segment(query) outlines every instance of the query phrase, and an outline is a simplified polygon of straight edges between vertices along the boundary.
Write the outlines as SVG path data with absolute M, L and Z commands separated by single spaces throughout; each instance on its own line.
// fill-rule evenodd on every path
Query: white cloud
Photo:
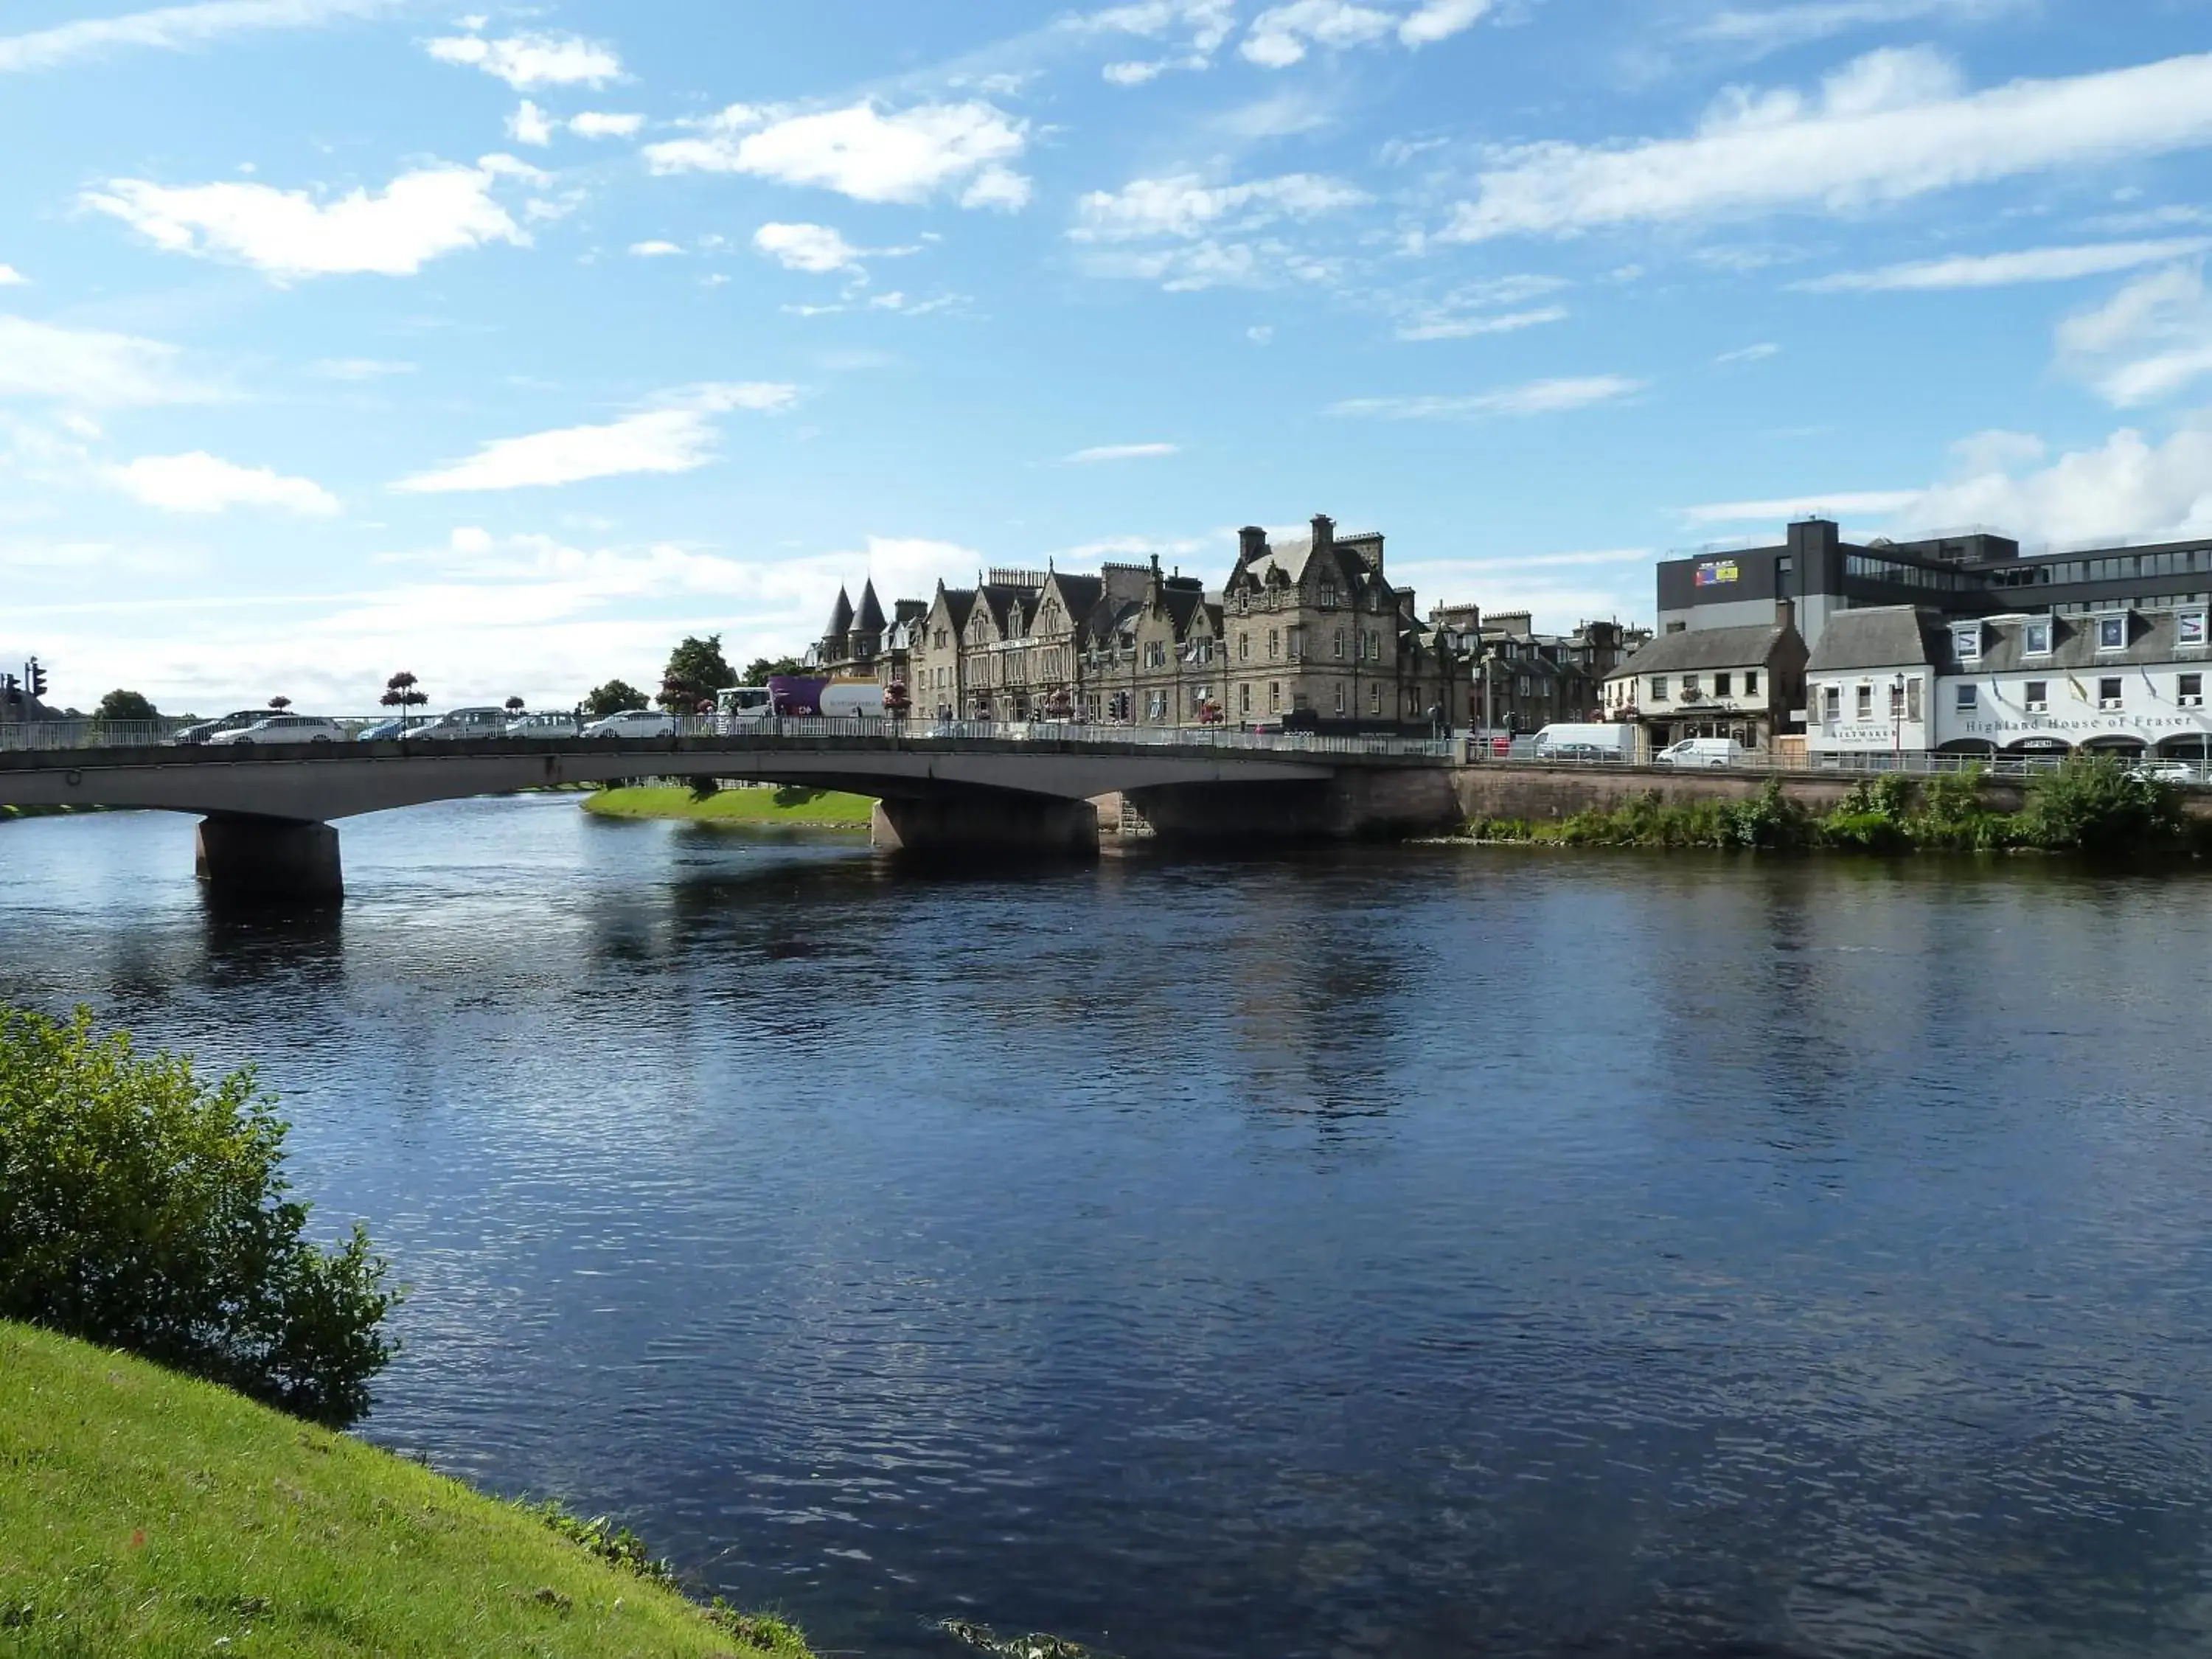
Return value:
M 1567 307 L 1554 306 L 1516 312 L 1478 316 L 1438 317 L 1400 325 L 1395 337 L 1401 341 L 1415 342 L 1473 337 L 1491 334 L 1510 332 L 1565 319 L 1571 314 Z
M 417 366 L 412 362 L 362 358 L 319 359 L 309 366 L 310 372 L 322 378 L 346 381 L 366 381 L 416 372 Z
M 1443 419 L 1490 416 L 1529 416 L 1576 410 L 1624 398 L 1644 388 L 1646 382 L 1616 375 L 1544 380 L 1478 394 L 1457 396 L 1422 396 L 1352 398 L 1330 404 L 1327 412 L 1336 416 L 1389 419 Z
M 0 313 L 0 397 L 27 397 L 86 408 L 143 406 L 216 401 L 221 392 L 181 372 L 179 349 L 165 343 L 114 332 L 73 329 Z
M 639 114 L 597 112 L 581 112 L 568 120 L 568 130 L 576 136 L 590 139 L 633 137 L 641 130 L 645 118 Z
M 553 430 L 486 443 L 469 459 L 401 480 L 392 487 L 404 493 L 450 493 L 550 486 L 628 474 L 673 474 L 694 470 L 712 460 L 716 432 L 711 416 L 738 409 L 775 413 L 791 406 L 798 388 L 777 382 L 714 383 L 675 395 L 666 404 L 612 422 Z
M 1400 21 L 1391 13 L 1341 0 L 1291 0 L 1291 3 L 1262 10 L 1252 21 L 1239 51 L 1245 58 L 1265 68 L 1285 68 L 1303 60 L 1311 45 L 1340 49 L 1372 43 L 1389 34 Z
M 346 273 L 413 275 L 430 258 L 497 240 L 526 246 L 529 240 L 491 194 L 496 179 L 513 173 L 534 173 L 508 157 L 489 156 L 473 167 L 440 163 L 400 175 L 378 192 L 357 189 L 333 201 L 318 202 L 306 191 L 282 190 L 258 183 L 225 182 L 171 189 L 143 180 L 118 179 L 82 197 L 85 204 L 122 219 L 167 252 L 235 258 L 278 279 Z
M 1478 179 L 1479 198 L 1460 204 L 1443 237 L 1467 242 L 1508 234 L 1565 234 L 1603 225 L 1723 219 L 1782 210 L 1845 212 L 1971 184 L 2194 149 L 2212 142 L 2212 55 L 2175 58 L 2142 66 L 2065 79 L 2021 82 L 1973 94 L 1950 94 L 1948 66 L 1924 49 L 1872 53 L 1831 76 L 1816 100 L 1790 91 L 1735 94 L 1715 109 L 1693 137 L 1598 148 L 1555 141 L 1498 151 Z
M 1087 465 L 1139 459 L 1164 458 L 1179 453 L 1179 445 L 1162 442 L 1139 443 L 1100 446 L 1079 450 L 1064 458 L 1066 464 Z
M 77 20 L 26 33 L 0 38 L 0 72 L 43 70 L 112 48 L 132 46 L 179 50 L 206 43 L 228 34 L 261 29 L 306 27 L 391 10 L 397 0 L 204 0 L 200 3 L 167 6 L 110 18 Z
M 651 240 L 631 244 L 627 250 L 634 257 L 653 258 L 679 256 L 685 251 L 677 243 L 663 240 Z
M 144 503 L 171 513 L 215 514 L 235 506 L 276 507 L 305 516 L 332 516 L 341 510 L 337 498 L 309 479 L 279 475 L 271 469 L 241 466 L 200 451 L 177 455 L 145 457 L 106 470 L 107 479 L 116 488 Z
M 1929 19 L 1948 21 L 1980 21 L 2028 9 L 2036 0 L 1794 0 L 1793 3 L 1771 9 L 1722 11 L 1694 31 L 1698 37 L 1766 52 L 1860 28 Z
M 1918 492 L 1909 490 L 1849 491 L 1751 501 L 1707 503 L 1679 509 L 1680 518 L 1692 525 L 1778 521 L 1815 515 L 1833 516 L 1850 514 L 1880 516 L 1893 513 L 1916 499 Z
M 2169 397 L 2212 372 L 2212 295 L 2208 295 L 2201 266 L 2184 264 L 2141 276 L 2127 283 L 2106 303 L 2066 318 L 2057 331 L 2060 363 L 2088 381 L 2115 406 L 2133 407 Z
M 1273 326 L 1268 325 L 1255 325 L 1246 329 L 1246 338 L 1253 343 L 1264 346 L 1272 343 L 1274 332 Z
M 1221 228 L 1246 233 L 1285 217 L 1305 218 L 1365 204 L 1372 198 L 1355 187 L 1318 174 L 1297 173 L 1232 185 L 1209 185 L 1197 174 L 1133 180 L 1118 191 L 1092 191 L 1080 198 L 1078 211 L 1082 222 L 1068 234 L 1075 240 L 1091 242 L 1117 241 L 1167 236 L 1193 237 Z
M 1020 156 L 1027 142 L 1024 126 L 987 103 L 927 104 L 889 114 L 871 100 L 842 109 L 776 118 L 748 106 L 732 106 L 706 125 L 702 136 L 649 144 L 643 153 L 654 172 L 706 171 L 747 173 L 790 185 L 819 186 L 864 202 L 917 204 L 950 192 L 965 207 L 1018 210 L 1029 200 L 1030 182 L 1007 165 Z
M 506 129 L 508 137 L 517 143 L 538 147 L 550 145 L 554 131 L 554 123 L 532 101 L 525 99 L 508 118 Z
M 2162 441 L 2153 441 L 2134 428 L 2117 430 L 2100 446 L 2065 453 L 2047 466 L 2026 473 L 2014 469 L 2033 453 L 2016 434 L 2009 452 L 1966 453 L 1970 469 L 1956 478 L 1917 493 L 1897 509 L 1895 520 L 1911 529 L 1940 530 L 1975 524 L 2031 527 L 2037 536 L 2059 544 L 2084 544 L 2122 538 L 2177 538 L 2212 533 L 2212 412 L 2200 412 Z
M 792 270 L 817 274 L 857 270 L 861 250 L 852 246 L 834 228 L 817 224 L 772 222 L 762 225 L 753 235 L 755 250 Z
M 1990 255 L 1964 256 L 1896 264 L 1871 270 L 1840 273 L 1796 285 L 1811 292 L 1859 292 L 1970 289 L 2072 280 L 2087 276 L 2109 273 L 2195 254 L 2212 246 L 2212 238 L 2194 238 L 2039 248 Z
M 0 287 L 27 285 L 29 280 L 10 264 L 0 264 Z
M 1771 342 L 1762 342 L 1719 354 L 1714 360 L 1718 364 L 1729 364 L 1764 361 L 1779 354 L 1782 347 Z
M 434 39 L 426 44 L 430 55 L 446 63 L 478 68 L 519 90 L 542 86 L 586 85 L 598 87 L 622 77 L 620 58 L 611 46 L 572 34 L 526 33 L 494 40 L 476 34 Z
M 1234 0 L 1139 0 L 1138 3 L 1120 5 L 1064 19 L 1060 27 L 1079 34 L 1124 33 L 1154 40 L 1174 40 L 1168 56 L 1153 59 L 1109 63 L 1101 70 L 1109 83 L 1125 87 L 1143 84 L 1170 70 L 1197 71 L 1206 70 L 1234 27 Z
M 1222 287 L 1269 288 L 1290 283 L 1328 284 L 1341 278 L 1345 264 L 1340 257 L 1314 254 L 1310 249 L 1274 238 L 1244 242 L 1208 237 L 1164 248 L 1132 249 L 1121 247 L 1088 252 L 1082 258 L 1083 269 L 1091 275 L 1109 278 L 1158 281 L 1167 292 L 1192 292 Z
M 1402 45 L 1413 49 L 1440 41 L 1469 28 L 1491 9 L 1492 0 L 1427 0 L 1401 21 L 1396 33 Z

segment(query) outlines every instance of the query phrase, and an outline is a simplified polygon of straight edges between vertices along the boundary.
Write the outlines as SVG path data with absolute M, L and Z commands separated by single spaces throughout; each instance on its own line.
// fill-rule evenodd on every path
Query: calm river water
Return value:
M 258 1060 L 295 1121 L 295 1175 L 330 1224 L 364 1216 L 414 1291 L 368 1434 L 501 1491 L 552 1494 L 629 1519 L 701 1585 L 796 1615 L 823 1649 L 898 1658 L 954 1652 L 938 1619 L 1056 1632 L 1135 1659 L 1208 1656 L 2203 1655 L 2212 1631 L 2212 880 L 2095 878 L 2034 865 L 1815 863 L 1408 848 L 1231 865 L 1133 858 L 1051 875 L 933 879 L 882 869 L 854 846 L 589 820 L 567 798 L 430 806 L 343 826 L 350 900 L 332 920 L 236 921 L 205 913 L 191 878 L 189 820 L 137 814 L 0 825 L 0 997 L 58 1010 L 75 1000 L 216 1066 Z

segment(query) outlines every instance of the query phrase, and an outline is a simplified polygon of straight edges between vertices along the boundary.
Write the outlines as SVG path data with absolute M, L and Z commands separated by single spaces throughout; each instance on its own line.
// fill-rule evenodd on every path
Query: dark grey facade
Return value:
M 1988 532 L 1893 543 L 1879 538 L 1864 544 L 1844 543 L 1834 522 L 1814 518 L 1790 525 L 1784 544 L 1665 560 L 1657 568 L 1657 605 L 1662 631 L 1747 625 L 1771 615 L 1776 599 L 1795 601 L 1799 630 L 1816 650 L 1829 617 L 1841 611 L 1900 605 L 1932 608 L 1944 617 L 1962 618 L 2024 612 L 2075 615 L 2112 610 L 2160 611 L 2203 604 L 2212 592 L 2212 541 L 2023 556 L 2016 541 Z

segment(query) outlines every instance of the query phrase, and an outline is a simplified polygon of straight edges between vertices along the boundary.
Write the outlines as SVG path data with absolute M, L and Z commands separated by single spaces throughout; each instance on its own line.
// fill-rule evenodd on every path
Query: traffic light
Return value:
M 12 708 L 21 702 L 21 696 L 18 677 L 12 673 L 0 674 L 0 705 Z
M 28 692 L 33 701 L 42 701 L 47 690 L 47 678 L 44 669 L 36 658 L 32 658 L 26 665 Z

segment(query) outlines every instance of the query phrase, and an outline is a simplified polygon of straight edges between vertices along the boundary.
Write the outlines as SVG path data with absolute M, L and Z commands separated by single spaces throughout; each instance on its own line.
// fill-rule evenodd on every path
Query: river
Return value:
M 932 1623 L 951 1615 L 1059 1633 L 1134 1659 L 1215 1656 L 2203 1655 L 2212 1624 L 2212 879 L 2099 877 L 2039 862 L 1869 862 L 1407 848 L 1226 863 L 1136 856 L 1045 874 L 901 874 L 854 844 L 591 820 L 567 797 L 456 802 L 345 823 L 348 902 L 323 920 L 211 915 L 191 881 L 189 820 L 129 814 L 0 824 L 0 998 L 57 1010 L 75 1001 L 216 1067 L 257 1060 L 294 1121 L 295 1176 L 330 1227 L 363 1216 L 412 1291 L 366 1434 L 499 1491 L 553 1494 L 631 1522 L 701 1585 L 796 1616 L 823 1649 L 899 1659 L 957 1651 Z

